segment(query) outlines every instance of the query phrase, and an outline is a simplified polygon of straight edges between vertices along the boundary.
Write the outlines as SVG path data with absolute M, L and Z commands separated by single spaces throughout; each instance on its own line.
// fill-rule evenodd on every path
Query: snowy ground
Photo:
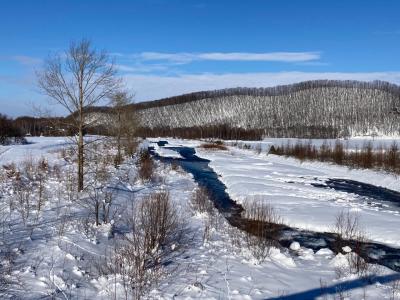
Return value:
M 260 199 L 270 203 L 279 211 L 288 225 L 296 227 L 318 231 L 331 231 L 336 217 L 342 210 L 347 209 L 358 214 L 362 224 L 370 239 L 393 246 L 400 246 L 400 232 L 397 228 L 400 224 L 400 208 L 372 205 L 360 200 L 357 195 L 339 191 L 312 186 L 311 183 L 322 183 L 325 178 L 342 178 L 351 179 L 396 190 L 400 190 L 398 178 L 392 175 L 368 170 L 350 170 L 346 167 L 332 165 L 327 163 L 311 162 L 300 162 L 295 159 L 269 155 L 264 152 L 258 154 L 250 150 L 243 150 L 231 147 L 229 151 L 210 151 L 199 148 L 195 148 L 198 156 L 211 160 L 210 166 L 221 176 L 222 181 L 227 187 L 227 191 L 233 200 L 241 203 L 255 199 Z M 195 146 L 200 144 L 193 141 L 172 141 L 169 146 L 176 144 Z M 277 144 L 283 142 L 275 139 L 271 141 L 264 141 L 265 145 Z M 356 142 L 350 141 L 353 145 L 357 142 L 364 143 L 358 139 Z
M 196 155 L 211 160 L 210 166 L 217 172 L 224 183 L 231 198 L 239 202 L 257 199 L 262 199 L 272 204 L 283 217 L 286 223 L 296 227 L 320 231 L 331 231 L 337 214 L 342 211 L 347 209 L 358 214 L 362 224 L 370 239 L 394 246 L 400 246 L 400 235 L 398 229 L 400 221 L 399 212 L 382 208 L 373 207 L 364 204 L 358 200 L 356 195 L 311 186 L 310 183 L 317 182 L 326 178 L 348 178 L 399 190 L 398 179 L 390 175 L 371 171 L 359 170 L 350 170 L 346 168 L 322 163 L 301 163 L 293 159 L 288 159 L 271 155 L 267 156 L 265 152 L 258 154 L 251 150 L 240 150 L 236 148 L 231 148 L 227 151 L 210 151 L 197 147 L 202 143 L 198 141 L 176 140 L 168 139 L 168 146 L 185 146 L 196 147 Z M 268 270 L 274 270 L 273 266 L 266 266 L 264 270 L 267 274 L 252 277 L 263 278 L 263 286 L 271 286 L 282 289 L 282 294 L 289 294 L 294 291 L 318 288 L 318 278 L 333 283 L 335 278 L 332 266 L 339 259 L 324 255 L 325 262 L 318 254 L 314 254 L 311 250 L 303 249 L 306 257 L 295 258 L 293 268 L 288 276 L 288 270 L 272 271 L 272 277 Z M 268 140 L 264 142 L 263 151 L 272 144 L 279 144 L 287 140 Z M 365 140 L 360 139 L 348 142 L 354 146 L 363 144 Z M 297 299 L 304 299 L 313 298 L 311 295 L 299 294 Z M 271 293 L 262 297 L 272 297 L 273 291 L 267 288 L 264 293 Z M 240 274 L 246 268 L 241 264 L 238 268 Z M 302 281 L 302 276 L 306 276 L 308 285 Z M 271 284 L 266 284 L 267 278 L 272 280 Z M 236 264 L 235 259 L 230 259 L 231 264 Z M 257 266 L 256 270 L 261 272 L 262 267 Z M 394 141 L 386 141 L 388 146 Z M 272 260 L 272 264 L 280 262 Z M 213 260 L 212 267 L 217 264 Z M 353 294 L 350 298 L 358 298 Z M 225 262 L 225 268 L 230 269 Z M 219 248 L 214 246 L 213 251 Z M 280 276 L 286 277 L 283 281 Z M 310 259 L 307 264 L 303 262 Z M 260 142 L 254 142 L 255 146 Z M 250 297 L 256 297 L 253 293 Z
M 268 299 L 272 298 L 287 299 L 336 299 L 341 296 L 353 299 L 389 299 L 393 293 L 398 298 L 400 289 L 392 283 L 400 277 L 385 268 L 373 269 L 377 276 L 370 282 L 360 279 L 354 274 L 337 275 L 337 269 L 346 267 L 346 259 L 343 255 L 334 256 L 327 248 L 316 253 L 293 244 L 293 250 L 272 248 L 270 257 L 264 262 L 257 262 L 247 250 L 233 242 L 241 234 L 228 225 L 222 216 L 213 217 L 191 210 L 189 203 L 196 185 L 191 177 L 182 171 L 159 165 L 157 169 L 159 180 L 153 183 L 142 183 L 136 179 L 136 166 L 134 160 L 127 160 L 119 170 L 108 166 L 111 177 L 107 185 L 115 191 L 115 205 L 120 206 L 138 199 L 156 190 L 167 189 L 173 201 L 178 204 L 190 228 L 191 242 L 187 244 L 184 252 L 178 254 L 165 268 L 165 274 L 145 298 L 158 299 Z M 1 255 L 8 251 L 13 255 L 12 273 L 6 276 L 19 282 L 11 287 L 17 298 L 36 299 L 125 299 L 116 278 L 98 275 L 97 264 L 106 254 L 106 249 L 113 245 L 110 222 L 96 227 L 91 220 L 87 221 L 85 208 L 69 201 L 66 192 L 63 188 L 70 166 L 56 151 L 69 145 L 69 140 L 62 138 L 30 138 L 31 144 L 0 148 L 0 165 L 12 163 L 22 164 L 27 157 L 39 158 L 45 157 L 54 165 L 62 166 L 60 179 L 51 177 L 45 184 L 50 196 L 40 214 L 34 229 L 24 226 L 16 213 L 5 219 L 9 227 L 12 235 L 3 235 L 0 244 Z M 301 165 L 295 161 L 255 154 L 251 151 L 237 150 L 210 152 L 197 149 L 198 155 L 211 159 L 211 166 L 220 174 L 232 198 L 241 201 L 249 195 L 264 197 L 273 204 L 290 224 L 318 229 L 320 223 L 325 226 L 338 208 L 351 207 L 377 223 L 374 239 L 379 239 L 378 232 L 384 228 L 378 221 L 381 215 L 381 223 L 393 222 L 395 226 L 398 215 L 357 206 L 349 195 L 317 189 L 306 185 L 316 176 L 330 176 L 340 170 L 327 165 L 305 164 Z M 1 186 L 0 204 L 7 210 L 6 204 L 13 195 L 11 185 Z M 385 242 L 396 244 L 397 234 L 386 225 Z M 160 155 L 177 157 L 171 150 L 158 148 Z M 200 145 L 197 141 L 171 141 L 171 144 Z M 355 173 L 350 174 L 343 168 L 340 173 L 360 180 Z M 119 214 L 114 214 L 113 223 L 118 225 L 121 221 Z M 393 180 L 389 178 L 384 183 L 389 186 Z M 351 171 L 359 172 L 372 180 L 369 175 L 359 171 Z M 0 282 L 0 298 L 6 298 L 2 294 Z M 68 220 L 62 227 L 61 219 Z M 324 214 L 325 223 L 321 217 L 317 214 Z
M 39 159 L 44 156 L 52 162 L 58 157 L 56 151 L 70 146 L 73 144 L 73 140 L 71 138 L 63 137 L 56 138 L 52 137 L 27 137 L 28 145 L 18 145 L 0 146 L 0 165 L 5 165 L 13 162 L 17 164 L 31 157 L 34 159 Z
M 198 150 L 200 156 L 211 160 L 211 166 L 217 173 L 222 175 L 221 179 L 225 184 L 232 199 L 241 202 L 254 198 L 261 199 L 268 202 L 278 209 L 288 225 L 305 229 L 320 231 L 330 231 L 337 215 L 344 209 L 349 209 L 353 212 L 357 212 L 365 229 L 372 240 L 400 247 L 400 233 L 398 229 L 400 222 L 400 215 L 398 210 L 387 209 L 370 205 L 358 199 L 356 195 L 330 189 L 314 187 L 310 183 L 320 183 L 323 178 L 346 178 L 398 188 L 397 178 L 372 172 L 354 171 L 349 171 L 345 168 L 333 167 L 320 163 L 300 163 L 293 159 L 286 159 L 281 157 L 252 154 L 244 150 L 234 150 L 226 153 Z

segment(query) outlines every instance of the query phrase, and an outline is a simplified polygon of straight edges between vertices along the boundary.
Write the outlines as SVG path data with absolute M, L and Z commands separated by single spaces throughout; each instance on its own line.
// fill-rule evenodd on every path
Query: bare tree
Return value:
M 39 87 L 43 93 L 51 98 L 66 109 L 72 116 L 72 126 L 74 131 L 78 133 L 77 145 L 78 161 L 78 191 L 82 191 L 84 187 L 84 141 L 83 137 L 85 128 L 90 123 L 86 118 L 86 109 L 110 97 L 119 88 L 120 80 L 116 78 L 116 69 L 114 63 L 106 52 L 97 50 L 93 48 L 90 41 L 83 39 L 80 41 L 71 43 L 69 49 L 62 54 L 60 53 L 48 58 L 42 71 L 37 74 Z
M 133 109 L 132 102 L 133 95 L 126 91 L 119 91 L 114 94 L 111 98 L 111 104 L 113 108 L 113 115 L 111 127 L 112 128 L 112 132 L 116 139 L 117 147 L 117 156 L 115 160 L 115 164 L 118 165 L 122 162 L 122 139 L 124 139 L 128 145 L 130 143 L 137 126 L 136 125 L 137 121 Z

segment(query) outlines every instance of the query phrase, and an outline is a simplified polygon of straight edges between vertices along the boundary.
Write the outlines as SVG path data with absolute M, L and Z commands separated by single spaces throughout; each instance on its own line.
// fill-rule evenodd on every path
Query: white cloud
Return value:
M 297 72 L 278 72 L 274 73 L 239 73 L 217 74 L 191 74 L 175 76 L 142 75 L 134 74 L 125 75 L 124 78 L 128 87 L 134 91 L 136 95 L 136 101 L 153 100 L 176 95 L 197 91 L 237 87 L 266 87 L 294 83 L 309 80 L 326 79 L 349 80 L 371 81 L 376 80 L 388 81 L 393 83 L 400 84 L 400 72 L 382 72 L 360 73 L 341 73 L 337 72 L 323 73 Z
M 23 55 L 15 55 L 17 56 L 12 56 L 11 59 L 18 62 L 19 63 L 23 65 L 27 65 L 29 66 L 36 65 L 42 63 L 42 59 L 37 58 Z
M 167 69 L 167 66 L 161 65 L 136 65 L 132 66 L 123 64 L 116 64 L 115 66 L 119 71 L 124 72 L 144 73 L 147 73 L 157 71 L 163 71 Z
M 7 62 L 15 62 L 23 66 L 29 67 L 33 67 L 43 62 L 43 60 L 39 58 L 23 55 L 18 55 L 8 56 L 0 55 L 0 62 L 4 61 Z
M 321 56 L 319 52 L 280 52 L 258 53 L 234 52 L 223 53 L 223 52 L 190 53 L 171 53 L 149 52 L 143 52 L 135 56 L 144 61 L 149 61 L 164 60 L 179 63 L 189 63 L 193 61 L 205 60 L 218 61 L 263 61 L 286 62 L 302 62 L 319 60 Z

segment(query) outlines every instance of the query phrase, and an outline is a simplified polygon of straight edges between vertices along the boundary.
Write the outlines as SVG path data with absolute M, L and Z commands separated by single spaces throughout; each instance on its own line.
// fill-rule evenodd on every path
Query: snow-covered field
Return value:
M 211 160 L 211 166 L 217 173 L 222 175 L 221 179 L 225 184 L 232 199 L 242 203 L 253 198 L 262 199 L 273 205 L 280 213 L 288 225 L 305 229 L 320 231 L 330 231 L 335 221 L 335 217 L 344 209 L 348 209 L 353 212 L 357 212 L 363 226 L 372 240 L 400 247 L 400 233 L 398 229 L 400 222 L 400 214 L 398 210 L 390 210 L 383 207 L 372 206 L 358 199 L 356 195 L 330 189 L 326 189 L 312 186 L 311 183 L 320 183 L 325 178 L 347 178 L 374 184 L 383 185 L 394 189 L 399 188 L 397 178 L 368 171 L 349 171 L 345 168 L 329 166 L 321 163 L 300 163 L 293 159 L 287 159 L 280 157 L 251 154 L 244 150 L 233 150 L 227 153 L 211 152 L 200 150 L 198 152 L 200 156 Z
M 0 164 L 3 165 L 8 164 L 12 162 L 18 164 L 29 158 L 36 159 L 40 159 L 41 157 L 45 157 L 53 163 L 57 156 L 56 151 L 71 146 L 74 142 L 68 137 L 30 137 L 28 139 L 27 137 L 28 145 L 18 145 L 0 146 Z
M 261 142 L 241 142 L 250 145 L 254 148 L 261 144 L 263 151 L 259 154 L 251 150 L 243 150 L 232 147 L 227 151 L 210 151 L 200 148 L 196 148 L 197 155 L 210 160 L 210 165 L 221 177 L 222 182 L 226 185 L 228 193 L 232 199 L 241 203 L 255 199 L 268 202 L 278 209 L 288 225 L 296 227 L 318 231 L 331 231 L 336 217 L 344 208 L 357 213 L 364 228 L 372 240 L 394 246 L 400 246 L 400 232 L 398 228 L 400 221 L 400 209 L 389 208 L 385 206 L 376 206 L 368 204 L 361 200 L 354 194 L 312 186 L 311 183 L 320 183 L 329 178 L 339 178 L 350 179 L 388 188 L 396 191 L 400 190 L 399 178 L 392 175 L 369 170 L 351 170 L 346 167 L 326 163 L 312 162 L 300 162 L 295 159 L 266 154 L 266 150 L 272 145 L 287 143 L 288 139 L 267 139 Z M 179 145 L 198 146 L 199 142 L 193 141 L 169 140 L 169 146 Z M 357 139 L 347 141 L 352 147 L 359 146 L 373 139 Z M 396 140 L 390 139 L 376 139 L 372 141 L 376 144 L 386 143 L 388 146 Z M 322 144 L 322 140 L 312 140 L 316 144 Z M 289 139 L 289 142 L 296 142 L 296 139 Z
M 114 191 L 113 206 L 122 207 L 160 189 L 169 191 L 171 199 L 177 204 L 189 228 L 190 240 L 181 252 L 177 252 L 164 267 L 163 274 L 144 299 L 275 299 L 346 299 L 388 299 L 392 296 L 399 297 L 400 287 L 392 283 L 400 279 L 399 275 L 385 268 L 374 269 L 375 277 L 368 281 L 353 274 L 338 275 L 338 268 L 345 268 L 347 261 L 345 256 L 340 254 L 336 256 L 328 249 L 323 249 L 316 253 L 299 245 L 293 245 L 292 250 L 273 248 L 268 258 L 263 262 L 256 261 L 248 250 L 233 243 L 232 239 L 241 235 L 229 226 L 222 216 L 215 217 L 194 211 L 188 204 L 197 186 L 192 177 L 181 170 L 158 164 L 157 171 L 158 179 L 154 182 L 144 183 L 137 179 L 137 167 L 134 159 L 129 159 L 117 170 L 112 165 L 107 167 L 111 176 L 106 186 Z M 106 276 L 98 273 L 98 264 L 114 244 L 113 228 L 120 226 L 123 219 L 119 213 L 113 214 L 110 223 L 95 226 L 93 219 L 87 219 L 87 209 L 70 200 L 64 186 L 72 165 L 56 152 L 71 144 L 66 138 L 28 138 L 31 144 L 5 147 L 0 148 L 0 165 L 14 163 L 23 165 L 27 157 L 37 159 L 44 157 L 53 165 L 61 165 L 61 175 L 58 179 L 50 176 L 46 184 L 49 197 L 37 218 L 34 228 L 24 226 L 17 213 L 9 215 L 8 204 L 14 193 L 12 185 L 6 182 L 1 187 L 0 203 L 5 211 L 7 227 L 0 241 L 1 266 L 11 262 L 10 271 L 5 278 L 13 281 L 6 294 L 0 287 L 0 299 L 13 294 L 16 298 L 37 299 L 125 299 L 120 276 Z M 233 199 L 243 201 L 247 198 L 262 198 L 274 205 L 288 224 L 315 230 L 328 230 L 337 211 L 347 207 L 359 213 L 370 238 L 393 245 L 399 245 L 399 236 L 396 232 L 400 216 L 396 212 L 359 205 L 356 196 L 309 186 L 316 178 L 343 177 L 376 183 L 395 189 L 396 179 L 380 173 L 352 170 L 325 164 L 311 163 L 300 164 L 296 161 L 232 148 L 228 151 L 207 151 L 196 148 L 198 155 L 211 160 L 211 166 L 221 177 Z M 161 156 L 178 157 L 176 151 L 160 148 L 155 149 Z M 170 145 L 181 145 L 198 146 L 201 142 L 169 140 Z M 12 254 L 13 259 L 5 260 L 5 252 Z
M 275 207 L 288 225 L 316 231 L 332 231 L 336 216 L 343 211 L 349 211 L 358 215 L 363 229 L 367 234 L 370 240 L 398 247 L 400 246 L 400 235 L 398 228 L 400 221 L 400 213 L 398 209 L 374 206 L 366 203 L 353 194 L 312 186 L 311 183 L 320 183 L 329 178 L 346 178 L 381 186 L 395 190 L 399 190 L 398 178 L 392 175 L 368 170 L 349 170 L 348 168 L 325 163 L 311 162 L 301 163 L 294 159 L 289 159 L 272 155 L 267 156 L 265 151 L 273 144 L 278 145 L 286 143 L 287 139 L 268 139 L 261 142 L 262 153 L 259 154 L 251 150 L 242 150 L 232 147 L 227 151 L 221 151 L 205 150 L 197 146 L 202 142 L 194 141 L 168 139 L 168 146 L 183 146 L 196 147 L 197 156 L 211 160 L 210 165 L 220 176 L 220 180 L 227 186 L 227 191 L 233 200 L 242 202 L 262 199 Z M 347 141 L 350 147 L 360 147 L 367 142 L 372 142 L 377 146 L 381 144 L 389 146 L 398 140 L 392 139 L 380 139 L 359 138 Z M 260 142 L 247 142 L 241 142 L 257 148 Z M 314 140 L 315 145 L 324 141 Z M 327 141 L 333 144 L 335 140 Z

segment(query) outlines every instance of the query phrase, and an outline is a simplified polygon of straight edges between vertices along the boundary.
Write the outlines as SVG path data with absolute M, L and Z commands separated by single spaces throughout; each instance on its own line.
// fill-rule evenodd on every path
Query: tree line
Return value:
M 16 125 L 13 120 L 5 115 L 1 114 L 0 115 L 0 145 L 6 145 L 12 143 L 25 143 L 26 141 L 24 138 L 23 132 L 22 132 L 21 128 Z

